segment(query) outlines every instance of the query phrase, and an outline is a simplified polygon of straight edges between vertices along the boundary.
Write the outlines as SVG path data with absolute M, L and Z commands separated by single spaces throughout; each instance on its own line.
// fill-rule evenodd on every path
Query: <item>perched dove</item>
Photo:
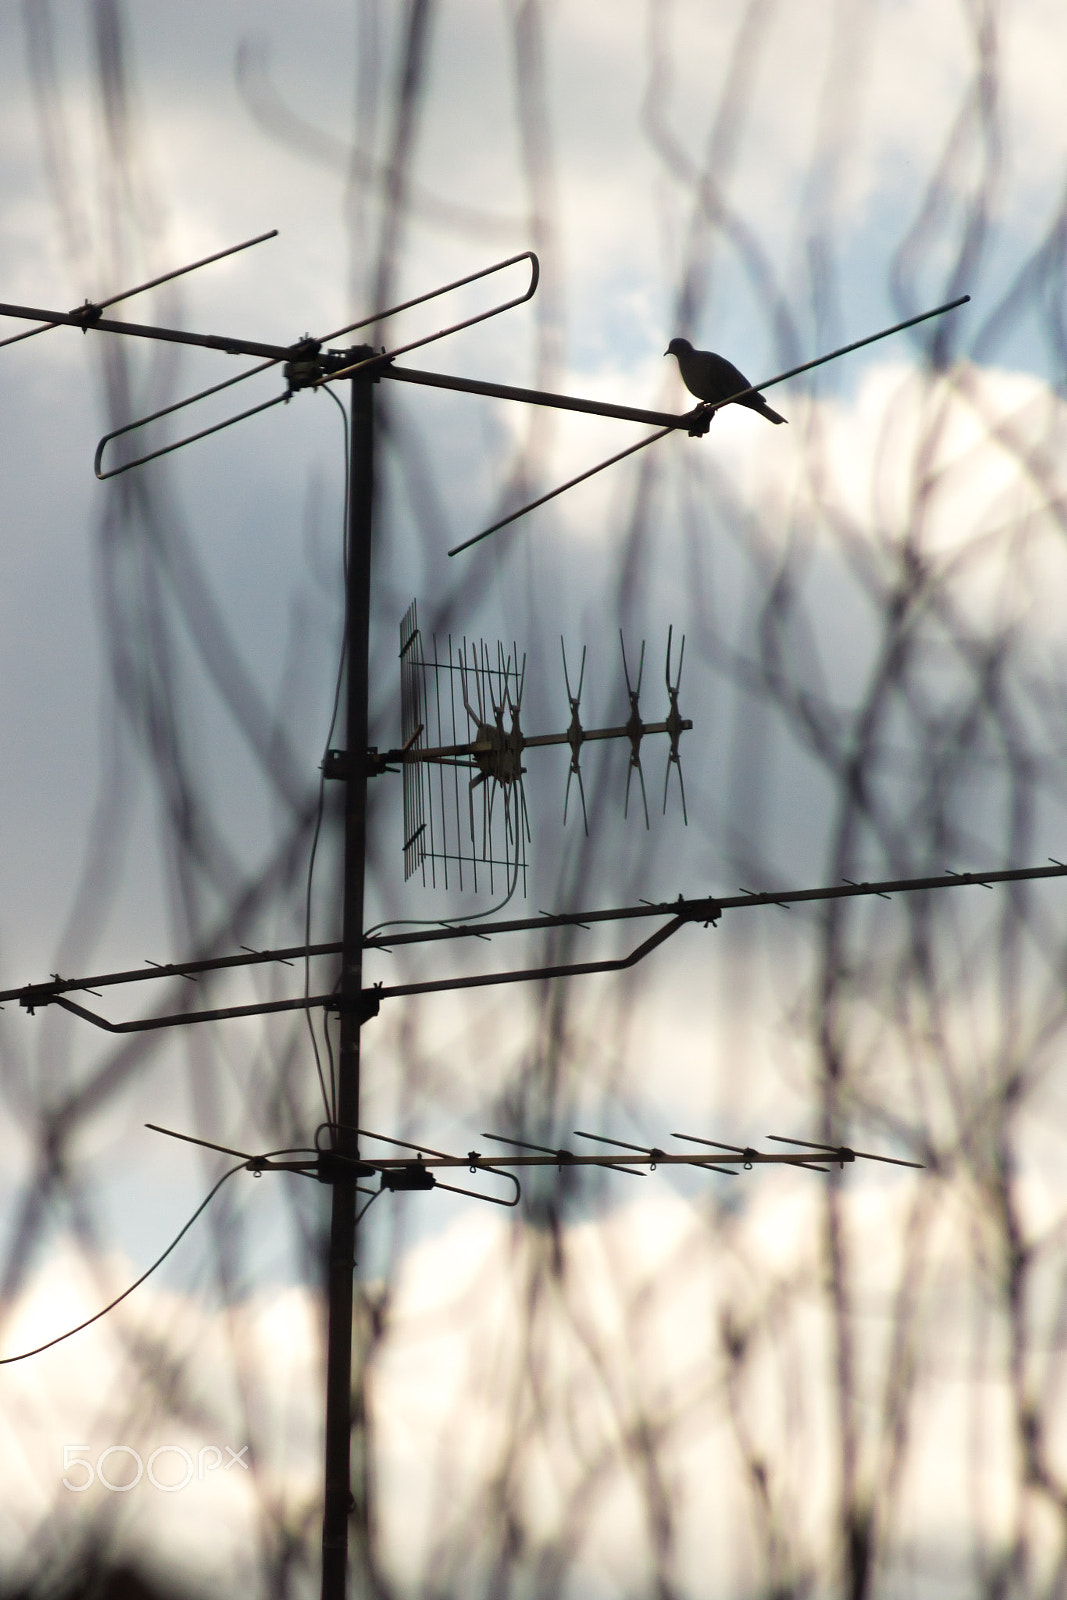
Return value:
M 710 402 L 722 401 L 749 387 L 749 382 L 735 366 L 718 354 L 696 350 L 687 339 L 675 337 L 664 354 L 676 356 L 682 379 L 688 390 L 701 401 Z M 771 408 L 760 393 L 752 392 L 741 397 L 736 403 L 749 407 L 775 424 L 782 424 L 787 420 Z

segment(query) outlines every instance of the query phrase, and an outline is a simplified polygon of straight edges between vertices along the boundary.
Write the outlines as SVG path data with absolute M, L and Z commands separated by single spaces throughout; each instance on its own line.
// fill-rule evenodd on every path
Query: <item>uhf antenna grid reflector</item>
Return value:
M 665 720 L 644 722 L 640 708 L 645 652 L 642 640 L 633 682 L 621 633 L 620 644 L 629 715 L 624 724 L 585 728 L 579 715 L 587 652 L 583 649 L 576 691 L 572 692 L 564 640 L 561 644 L 564 685 L 571 719 L 565 729 L 530 735 L 521 724 L 526 665 L 516 646 L 495 645 L 495 663 L 487 642 L 464 639 L 456 647 L 450 634 L 443 659 L 434 635 L 430 654 L 425 650 L 413 600 L 400 625 L 402 746 L 376 757 L 380 770 L 397 763 L 403 771 L 405 880 L 421 867 L 424 883 L 437 887 L 436 862 L 442 863 L 444 888 L 448 887 L 448 862 L 459 866 L 459 888 L 465 888 L 463 866 L 470 865 L 473 891 L 478 892 L 478 864 L 488 869 L 489 889 L 495 893 L 495 868 L 507 869 L 509 898 L 517 887 L 520 869 L 526 894 L 526 846 L 531 834 L 524 782 L 527 749 L 566 746 L 570 756 L 564 800 L 565 825 L 572 780 L 576 777 L 585 833 L 589 834 L 580 756 L 586 743 L 617 740 L 630 744 L 623 812 L 627 816 L 632 776 L 636 771 L 645 828 L 649 820 L 641 751 L 646 736 L 666 735 L 670 743 L 664 778 L 663 809 L 665 813 L 672 765 L 677 768 L 683 820 L 688 821 L 678 742 L 693 723 L 681 715 L 678 703 L 684 645 L 683 635 L 675 676 L 671 676 L 673 626 L 668 633 L 665 678 L 669 708 Z M 466 775 L 466 795 L 462 794 L 461 773 Z
M 457 647 L 449 634 L 444 658 L 434 634 L 426 654 L 414 600 L 401 621 L 400 641 L 404 859 L 405 881 L 421 868 L 423 884 L 438 887 L 437 867 L 441 867 L 442 887 L 450 888 L 449 864 L 455 867 L 459 890 L 479 891 L 479 867 L 488 870 L 488 891 L 496 893 L 498 868 L 504 872 L 508 889 L 516 886 L 520 872 L 526 893 L 526 845 L 530 832 L 516 733 L 525 671 L 514 646 L 509 654 L 498 642 L 494 666 L 487 642 L 463 639 Z
M 427 718 L 424 675 L 421 664 L 421 641 L 417 618 L 417 606 L 414 599 L 400 624 L 401 705 L 402 746 L 405 750 L 422 748 Z M 404 764 L 403 787 L 404 876 L 406 881 L 426 859 L 426 808 L 424 804 L 421 766 Z

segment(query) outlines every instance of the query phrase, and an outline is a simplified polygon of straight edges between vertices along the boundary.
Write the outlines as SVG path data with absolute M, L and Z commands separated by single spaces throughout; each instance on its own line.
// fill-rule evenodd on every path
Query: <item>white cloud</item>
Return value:
M 830 1326 L 819 1306 L 822 1180 L 809 1174 L 775 1176 L 765 1170 L 736 1179 L 706 1178 L 716 1197 L 732 1182 L 742 1187 L 742 1209 L 733 1216 L 676 1196 L 654 1177 L 635 1201 L 564 1231 L 566 1278 L 531 1315 L 525 1295 L 547 1242 L 467 1208 L 444 1232 L 409 1251 L 390 1299 L 387 1342 L 374 1364 L 371 1388 L 386 1556 L 397 1574 L 414 1577 L 434 1548 L 449 1551 L 516 1438 L 531 1434 L 517 1461 L 516 1490 L 530 1529 L 552 1544 L 577 1496 L 594 1488 L 577 1564 L 586 1581 L 608 1593 L 647 1560 L 647 1539 L 627 1436 L 642 1416 L 675 1418 L 663 1439 L 665 1469 L 677 1484 L 680 1545 L 693 1565 L 680 1576 L 696 1586 L 721 1538 L 737 1580 L 754 1581 L 759 1566 L 727 1400 L 724 1318 L 756 1339 L 752 1359 L 739 1373 L 741 1401 L 760 1451 L 775 1463 L 776 1491 L 795 1493 L 804 1504 L 802 1542 L 816 1561 L 826 1546 L 833 1495 L 832 1404 L 819 1375 L 830 1356 Z M 304 1289 L 261 1295 L 226 1313 L 149 1284 L 116 1316 L 35 1361 L 6 1371 L 2 1483 L 8 1559 L 18 1552 L 18 1533 L 47 1513 L 63 1529 L 99 1511 L 108 1490 L 98 1481 L 83 1495 L 63 1488 L 63 1446 L 95 1467 L 111 1445 L 103 1475 L 120 1484 L 164 1444 L 181 1447 L 203 1475 L 170 1495 L 144 1477 L 123 1501 L 124 1544 L 187 1562 L 193 1545 L 203 1577 L 247 1571 L 259 1495 L 283 1515 L 315 1502 L 319 1469 L 319 1372 L 315 1312 Z M 913 1540 L 963 1541 L 968 1404 L 966 1221 L 944 1218 L 931 1268 L 918 1284 L 922 1319 L 936 1312 L 939 1330 L 921 1366 L 915 1425 L 931 1434 L 909 1527 Z M 873 1450 L 881 1426 L 877 1400 L 888 1374 L 885 1314 L 898 1277 L 909 1209 L 927 1178 L 912 1174 L 888 1180 L 857 1166 L 848 1175 L 844 1218 L 862 1264 L 856 1324 Z M 57 1252 L 6 1328 L 5 1347 L 39 1338 L 95 1308 L 101 1291 L 74 1255 Z M 115 1339 L 146 1341 L 160 1364 L 176 1362 L 195 1396 L 194 1415 L 132 1407 L 130 1346 Z M 246 1443 L 232 1392 L 234 1350 L 259 1401 L 252 1476 L 228 1457 Z M 1012 1471 L 1006 1438 L 987 1453 L 990 1505 L 1002 1519 Z M 189 1473 L 178 1450 L 156 1457 L 154 1473 L 165 1484 Z M 805 1286 L 770 1327 L 762 1319 L 788 1285 Z M 601 1481 L 585 1476 L 603 1450 L 615 1463 Z M 119 1282 L 132 1268 L 116 1257 L 107 1278 Z M 794 1382 L 806 1396 L 799 1415 L 790 1410 Z M 990 1405 L 1008 1381 L 990 1372 Z M 708 1516 L 712 1484 L 722 1520 Z M 460 1560 L 478 1570 L 475 1545 Z

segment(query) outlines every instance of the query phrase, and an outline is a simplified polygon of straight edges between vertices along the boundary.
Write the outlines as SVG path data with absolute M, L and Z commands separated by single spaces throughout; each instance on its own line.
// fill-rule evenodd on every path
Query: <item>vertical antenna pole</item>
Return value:
M 363 910 L 366 841 L 370 587 L 374 449 L 374 383 L 361 374 L 351 382 L 350 473 L 346 597 L 348 770 L 345 807 L 343 931 L 338 1074 L 337 1126 L 333 1131 L 333 1149 L 342 1156 L 356 1156 L 359 1115 Z M 356 1196 L 355 1167 L 340 1169 L 333 1186 L 328 1268 L 328 1317 L 325 1428 L 325 1483 L 322 1552 L 321 1600 L 346 1600 L 349 1521 L 354 1505 L 351 1488 L 352 1355 Z

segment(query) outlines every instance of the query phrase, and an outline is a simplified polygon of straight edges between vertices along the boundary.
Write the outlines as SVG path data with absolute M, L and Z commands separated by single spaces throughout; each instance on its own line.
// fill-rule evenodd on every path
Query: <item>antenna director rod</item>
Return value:
M 167 272 L 143 283 L 96 301 L 87 301 L 72 314 L 83 328 L 96 323 L 103 309 L 165 284 L 200 268 L 243 251 L 277 236 L 278 229 L 272 230 Z M 0 341 L 0 348 L 29 339 L 58 325 L 54 319 L 39 326 Z
M 706 433 L 714 414 L 724 406 L 744 400 L 749 396 L 805 372 L 967 303 L 971 296 L 963 295 L 952 301 L 846 345 L 759 383 L 749 385 L 733 394 L 698 406 L 689 418 L 688 432 L 695 437 Z M 676 422 L 666 424 L 659 432 L 649 435 L 516 510 L 449 550 L 449 556 L 454 556 L 476 544 L 528 513 L 600 472 L 664 437 L 674 427 L 679 426 Z
M 236 245 L 228 247 L 158 276 L 134 287 L 98 301 L 92 302 L 90 306 L 97 306 L 102 309 L 172 281 L 182 276 L 276 237 L 279 230 L 275 228 Z

